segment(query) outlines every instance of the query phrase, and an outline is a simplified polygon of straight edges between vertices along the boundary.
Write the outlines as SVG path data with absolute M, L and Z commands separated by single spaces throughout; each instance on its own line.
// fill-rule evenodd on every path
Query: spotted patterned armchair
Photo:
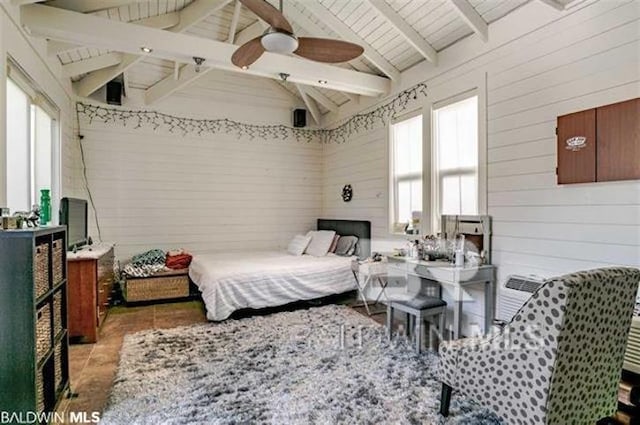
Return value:
M 443 383 L 441 405 L 441 413 L 447 417 L 452 389 L 456 389 L 461 396 L 469 398 L 492 410 L 509 425 L 570 424 L 591 424 L 614 413 L 617 406 L 617 392 L 636 294 L 640 280 L 640 270 L 628 268 L 606 268 L 570 274 L 550 280 L 533 295 L 500 333 L 489 337 L 466 339 L 442 343 L 440 347 L 440 378 Z

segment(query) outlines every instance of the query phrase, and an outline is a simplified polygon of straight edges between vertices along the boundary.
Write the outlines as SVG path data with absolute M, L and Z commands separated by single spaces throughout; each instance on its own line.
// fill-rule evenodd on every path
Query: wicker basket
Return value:
M 149 301 L 167 299 L 189 297 L 189 279 L 186 270 L 181 271 L 174 271 L 161 273 L 154 276 L 143 278 L 128 278 L 126 284 L 126 302 L 132 302 Z
M 49 303 L 47 303 L 38 310 L 36 314 L 36 349 L 37 359 L 39 360 L 43 358 L 51 347 L 51 331 L 52 327 L 51 318 L 51 308 Z
M 36 255 L 34 269 L 36 298 L 38 298 L 45 294 L 49 289 L 49 269 L 48 265 L 49 259 L 49 247 L 47 243 L 43 243 L 36 247 Z
M 54 365 L 55 385 L 55 389 L 57 393 L 61 388 L 63 375 L 62 374 L 62 344 L 60 343 L 55 346 L 54 352 Z
M 45 397 L 44 396 L 44 381 L 43 372 L 41 369 L 36 372 L 36 411 L 39 413 L 44 412 L 45 408 L 44 401 Z
M 63 239 L 58 239 L 53 241 L 53 253 L 52 257 L 53 275 L 53 280 L 54 286 L 61 282 L 63 279 L 63 249 Z
M 62 295 L 63 295 L 62 291 L 57 291 L 53 297 L 53 322 L 54 336 L 58 336 L 63 329 L 62 306 L 63 305 L 62 300 Z

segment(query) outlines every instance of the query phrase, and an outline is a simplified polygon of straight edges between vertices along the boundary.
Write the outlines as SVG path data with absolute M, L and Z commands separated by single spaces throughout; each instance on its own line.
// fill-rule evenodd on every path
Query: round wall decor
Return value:
M 353 194 L 352 186 L 349 184 L 348 184 L 344 186 L 342 190 L 342 198 L 344 202 L 348 202 L 352 200 Z

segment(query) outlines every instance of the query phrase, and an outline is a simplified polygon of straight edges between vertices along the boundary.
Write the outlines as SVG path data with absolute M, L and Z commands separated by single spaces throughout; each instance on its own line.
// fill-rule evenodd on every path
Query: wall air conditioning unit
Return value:
M 630 331 L 628 336 L 626 352 L 625 353 L 623 369 L 639 374 L 640 374 L 640 316 L 633 316 Z
M 544 278 L 532 275 L 528 276 L 516 275 L 510 275 L 500 287 L 499 291 L 498 310 L 497 319 L 508 323 L 522 306 L 536 290 L 546 282 Z

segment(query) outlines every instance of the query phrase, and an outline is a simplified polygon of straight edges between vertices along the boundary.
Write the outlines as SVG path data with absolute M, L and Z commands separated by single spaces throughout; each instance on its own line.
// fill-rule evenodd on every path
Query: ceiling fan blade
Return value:
M 290 24 L 281 12 L 265 0 L 240 0 L 241 3 L 263 20 L 268 23 L 271 27 L 285 31 L 292 34 L 293 30 Z
M 238 48 L 233 54 L 231 59 L 233 64 L 241 68 L 247 67 L 254 63 L 266 51 L 262 45 L 261 41 L 262 35 L 249 41 Z
M 362 54 L 364 50 L 361 46 L 352 43 L 339 40 L 305 37 L 298 37 L 299 47 L 294 53 L 305 58 L 320 62 L 331 63 L 335 63 L 346 62 L 356 58 Z

